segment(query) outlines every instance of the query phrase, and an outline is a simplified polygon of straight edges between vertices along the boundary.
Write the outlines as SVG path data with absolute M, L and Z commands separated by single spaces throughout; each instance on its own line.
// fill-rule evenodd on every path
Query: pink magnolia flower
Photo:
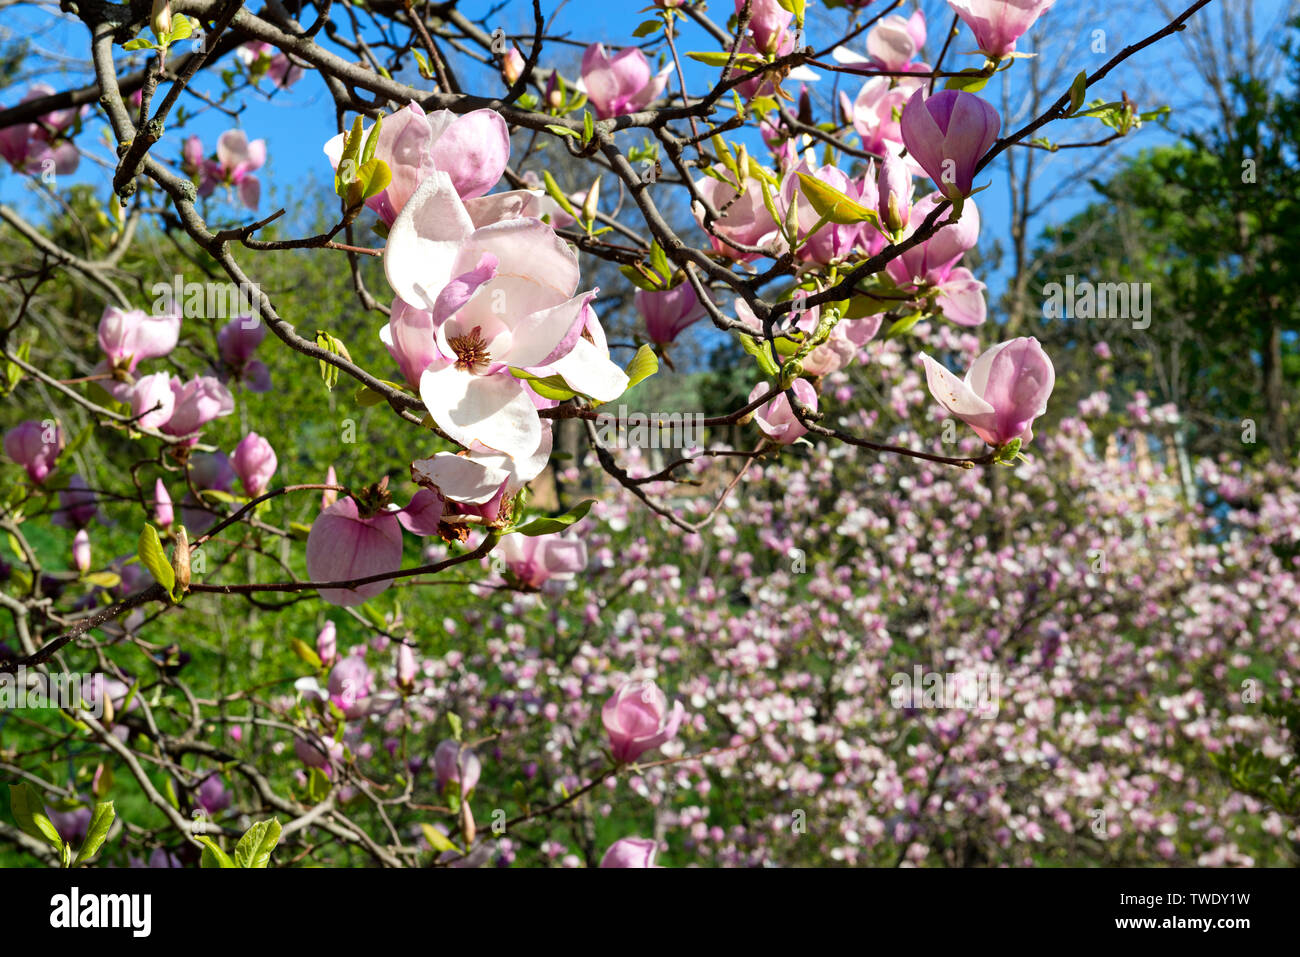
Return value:
M 662 93 L 667 83 L 670 66 L 653 75 L 645 55 L 639 48 L 631 47 L 622 50 L 611 59 L 602 43 L 596 43 L 587 47 L 582 61 L 581 74 L 582 85 L 597 117 L 602 119 L 643 110 Z
M 168 372 L 160 372 L 139 378 L 125 390 L 125 400 L 130 406 L 135 423 L 142 428 L 158 429 L 164 426 L 175 414 L 177 394 L 173 387 L 172 378 Z
M 435 750 L 433 762 L 434 771 L 437 779 L 437 790 L 440 795 L 446 795 L 450 784 L 460 782 L 460 795 L 462 799 L 471 794 L 476 786 L 481 774 L 481 761 L 473 750 L 452 739 L 442 740 Z
M 1038 18 L 1052 6 L 1055 0 L 949 0 L 949 5 L 974 33 L 981 52 L 995 59 L 1007 56 L 1015 50 L 1016 42 L 1033 24 Z
M 501 69 L 503 77 L 507 84 L 512 85 L 522 76 L 526 63 L 526 59 L 519 50 L 517 46 L 512 46 L 510 50 L 503 56 Z
M 980 215 L 974 201 L 967 200 L 958 223 L 940 228 L 931 238 L 907 251 L 886 265 L 886 269 L 895 282 L 904 288 L 937 287 L 939 292 L 936 302 L 945 316 L 960 325 L 973 326 L 981 323 L 986 319 L 987 307 L 984 295 L 985 286 L 966 268 L 957 266 L 965 252 L 975 245 L 980 231 Z M 909 227 L 904 234 L 905 239 L 927 218 L 942 198 L 933 192 L 915 203 L 911 214 Z
M 154 497 L 154 517 L 159 526 L 165 528 L 171 525 L 174 520 L 174 510 L 172 500 L 162 479 L 157 479 L 155 484 Z
M 294 753 L 304 765 L 321 769 L 328 772 L 332 766 L 336 766 L 342 763 L 344 756 L 344 745 L 329 736 L 321 736 L 309 733 L 308 737 L 294 736 Z
M 264 166 L 267 156 L 265 139 L 249 141 L 245 132 L 240 129 L 232 129 L 225 132 L 217 139 L 216 161 L 203 159 L 200 170 L 201 179 L 197 194 L 204 197 L 211 195 L 217 185 L 227 185 L 235 188 L 240 201 L 247 209 L 256 210 L 260 200 L 260 182 L 252 173 Z M 191 160 L 194 147 L 187 141 L 184 156 L 187 162 Z
M 289 57 L 265 41 L 249 41 L 236 48 L 236 54 L 248 69 L 255 80 L 264 75 L 278 88 L 288 89 L 304 75 L 304 68 L 292 62 Z
M 56 460 L 64 445 L 63 434 L 57 423 L 44 423 L 33 420 L 26 420 L 5 433 L 3 446 L 5 453 L 11 460 L 24 468 L 33 483 L 42 484 L 54 468 Z
M 778 0 L 735 0 L 735 9 L 738 16 L 748 2 L 750 10 L 749 27 L 753 34 L 756 48 L 765 53 L 773 53 L 777 51 L 794 17 L 793 12 L 783 7 Z
M 573 351 L 593 322 L 586 307 L 595 292 L 575 295 L 579 277 L 576 255 L 550 228 L 536 219 L 514 219 L 476 228 L 445 172 L 431 173 L 411 197 L 390 230 L 383 262 L 390 284 L 401 299 L 430 313 L 437 355 L 420 374 L 420 394 L 435 422 L 449 437 L 469 449 L 476 444 L 512 456 L 530 456 L 541 441 L 542 427 L 530 389 L 511 370 L 545 369 Z M 564 371 L 569 386 L 602 402 L 615 398 L 627 384 L 610 375 L 598 348 L 581 353 L 592 360 L 590 366 Z
M 765 204 L 760 183 L 752 178 L 744 183 L 745 188 L 738 198 L 735 187 L 711 177 L 706 177 L 696 183 L 697 190 L 711 206 L 722 214 L 713 222 L 713 232 L 718 235 L 709 234 L 710 243 L 715 251 L 741 262 L 747 262 L 758 258 L 760 254 L 736 249 L 725 241 L 730 240 L 746 246 L 761 247 L 774 246 L 773 251 L 779 255 L 784 249 L 784 241 Z M 697 206 L 694 211 L 697 222 L 704 228 L 704 211 Z
M 206 777 L 200 784 L 194 794 L 194 803 L 209 815 L 215 815 L 228 808 L 231 803 L 231 795 L 224 785 L 221 778 L 218 774 L 214 773 Z
M 318 634 L 316 641 L 316 651 L 322 662 L 327 667 L 331 665 L 337 656 L 337 650 L 336 627 L 332 621 L 327 620 Z
M 375 678 L 361 654 L 352 653 L 338 661 L 331 670 L 328 678 L 327 687 L 329 699 L 351 721 L 371 713 L 371 703 L 369 699 L 375 689 Z
M 486 196 L 502 177 L 510 154 L 509 131 L 503 118 L 493 110 L 481 109 L 459 116 L 446 109 L 427 114 L 414 101 L 383 120 L 374 156 L 388 165 L 393 177 L 387 188 L 365 202 L 390 227 L 420 184 L 435 170 L 446 174 L 459 197 L 470 202 L 467 207 L 474 222 L 496 222 L 513 209 L 513 215 L 532 215 L 529 204 L 536 200 L 525 190 Z M 344 135 L 340 133 L 325 144 L 324 150 L 336 171 L 343 155 Z M 363 132 L 369 136 L 369 126 Z
M 940 91 L 927 99 L 924 90 L 917 89 L 904 107 L 900 125 L 903 141 L 909 152 L 933 180 L 941 193 L 951 199 L 971 194 L 976 165 L 997 139 L 1001 121 L 997 111 L 988 103 L 974 94 L 957 90 Z
M 407 642 L 399 642 L 397 651 L 395 675 L 397 686 L 408 692 L 413 689 L 415 680 L 418 675 L 418 665 L 412 648 Z
M 83 527 L 74 536 L 72 549 L 74 566 L 80 574 L 85 574 L 91 567 L 91 545 L 88 533 Z
M 1034 337 L 1022 337 L 994 345 L 975 360 L 963 381 L 927 355 L 922 356 L 930 392 L 939 404 L 972 427 L 990 446 L 1000 447 L 1015 438 L 1027 444 L 1033 439 L 1032 426 L 1034 419 L 1045 412 L 1055 379 L 1053 364 Z
M 153 316 L 141 310 L 122 310 L 112 305 L 105 309 L 98 326 L 98 340 L 101 348 L 112 366 L 134 374 L 139 361 L 167 356 L 175 347 L 179 336 L 181 316 L 172 314 Z
M 508 569 L 525 587 L 540 588 L 548 580 L 565 581 L 570 580 L 587 566 L 586 542 L 575 536 L 554 535 L 533 537 L 517 534 L 505 536 L 499 546 Z
M 810 234 L 821 219 L 805 195 L 798 174 L 802 173 L 820 181 L 856 201 L 862 200 L 859 186 L 834 165 L 827 165 L 813 170 L 805 160 L 789 172 L 782 183 L 779 208 L 788 208 L 791 203 L 797 203 L 798 236 L 805 240 L 795 254 L 801 260 L 825 264 L 845 258 L 852 252 L 863 230 L 862 224 L 842 225 L 828 222 Z
M 926 241 L 906 251 L 888 263 L 886 268 L 890 276 L 901 285 L 922 282 L 939 284 L 947 279 L 964 254 L 976 244 L 980 230 L 980 214 L 974 201 L 966 200 L 959 221 L 940 228 Z M 901 238 L 906 239 L 928 218 L 942 198 L 937 192 L 920 198 L 913 206 L 908 227 Z M 941 215 L 941 222 L 952 219 L 950 211 Z
M 907 95 L 905 90 L 891 86 L 889 77 L 876 77 L 866 81 L 853 102 L 849 104 L 847 94 L 841 92 L 841 99 L 845 112 L 861 139 L 863 150 L 881 156 L 903 141 L 898 117 L 907 102 Z
M 360 515 L 356 501 L 351 496 L 341 498 L 333 505 L 321 512 L 313 524 L 306 545 L 307 570 L 311 581 L 346 581 L 396 571 L 401 567 L 402 551 L 401 526 L 395 512 L 381 512 L 367 516 Z M 383 579 L 351 588 L 321 589 L 319 593 L 322 599 L 332 604 L 346 606 L 358 605 L 387 589 L 392 579 Z
M 231 462 L 247 495 L 255 497 L 265 492 L 277 467 L 277 457 L 270 443 L 255 432 L 249 432 L 238 444 L 232 457 Z
M 684 716 L 684 709 L 680 701 L 674 702 L 670 710 L 665 694 L 650 680 L 624 682 L 602 707 L 602 722 L 609 738 L 614 759 L 620 763 L 633 763 L 641 754 L 658 747 L 675 736 Z
M 169 435 L 180 437 L 190 437 L 189 444 L 197 443 L 197 432 L 210 421 L 231 414 L 234 408 L 233 397 L 219 380 L 211 376 L 197 376 L 185 383 L 178 377 L 171 377 L 170 386 L 175 398 L 175 408 L 171 416 L 161 427 L 161 431 Z
M 222 371 L 226 377 L 238 378 L 251 392 L 262 393 L 271 389 L 269 371 L 265 364 L 251 357 L 266 335 L 266 326 L 254 317 L 243 316 L 233 319 L 217 332 L 218 351 L 223 365 Z
M 895 150 L 887 150 L 880 165 L 878 181 L 878 203 L 876 207 L 885 228 L 892 232 L 896 232 L 906 227 L 910 219 L 913 189 L 912 176 L 907 164 Z
M 690 281 L 686 281 L 671 289 L 655 291 L 638 289 L 634 298 L 636 308 L 645 322 L 647 333 L 651 341 L 660 345 L 671 343 L 687 328 L 706 315 L 706 311 Z
M 860 66 L 864 69 L 871 69 L 895 72 L 911 70 L 921 65 L 912 62 L 925 45 L 927 34 L 926 20 L 922 11 L 916 10 L 909 18 L 898 14 L 891 14 L 883 18 L 868 32 L 866 41 L 867 57 L 863 57 L 843 47 L 836 47 L 832 52 L 833 59 L 847 66 Z
M 807 428 L 798 418 L 791 407 L 786 393 L 782 392 L 754 412 L 756 423 L 768 438 L 781 444 L 789 444 L 807 433 Z M 800 404 L 814 411 L 818 409 L 818 396 L 811 383 L 804 379 L 796 379 L 791 385 Z M 749 402 L 754 401 L 770 390 L 770 385 L 762 381 L 751 391 Z
M 69 175 L 79 166 L 79 153 L 74 144 L 65 138 L 66 131 L 89 107 L 53 111 L 40 117 L 34 122 L 16 124 L 0 130 L 0 157 L 9 162 L 16 171 L 35 174 L 53 172 L 59 175 Z M 25 103 L 52 95 L 57 91 L 45 84 L 33 84 L 19 103 Z
M 661 866 L 654 863 L 658 845 L 652 840 L 637 838 L 623 838 L 611 845 L 600 862 L 599 868 L 652 868 Z
M 493 523 L 499 518 L 503 506 L 529 481 L 536 477 L 545 468 L 552 450 L 552 433 L 549 421 L 545 422 L 539 443 L 531 455 L 515 457 L 504 454 L 479 444 L 460 454 L 441 452 L 430 458 L 413 462 L 411 468 L 412 479 L 424 487 L 437 490 L 446 500 L 447 511 L 452 514 L 476 514 Z

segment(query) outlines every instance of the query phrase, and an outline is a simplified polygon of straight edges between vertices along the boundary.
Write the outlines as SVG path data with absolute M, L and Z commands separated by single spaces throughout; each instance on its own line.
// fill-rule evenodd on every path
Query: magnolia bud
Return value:
M 91 563 L 91 546 L 88 534 L 85 529 L 81 529 L 75 534 L 73 542 L 73 558 L 75 567 L 79 573 L 84 574 L 89 570 Z
M 503 56 L 502 67 L 502 75 L 507 83 L 513 85 L 522 74 L 526 63 L 524 58 L 517 47 L 513 47 Z
M 191 581 L 191 573 L 190 550 L 186 531 L 183 525 L 177 527 L 175 535 L 176 541 L 173 556 L 173 566 L 177 588 L 181 593 L 187 592 Z
M 170 0 L 153 0 L 151 15 L 151 25 L 156 37 L 160 37 L 171 32 L 172 24 L 172 14 Z

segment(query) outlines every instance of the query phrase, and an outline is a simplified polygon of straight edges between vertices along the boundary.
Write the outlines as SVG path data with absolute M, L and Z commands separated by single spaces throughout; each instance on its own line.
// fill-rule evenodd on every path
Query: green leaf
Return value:
M 590 142 L 594 136 L 594 120 L 590 111 L 583 111 L 584 142 Z
M 43 800 L 39 792 L 26 782 L 9 785 L 10 805 L 16 824 L 22 832 L 34 838 L 46 841 L 56 850 L 60 850 L 64 843 L 57 830 L 44 811 Z
M 576 138 L 581 138 L 581 134 L 569 128 L 555 124 L 547 124 L 545 129 L 557 135 Z
M 379 140 L 382 127 L 383 115 L 381 112 L 377 117 L 375 124 L 372 126 L 366 138 L 360 158 L 363 164 L 372 160 L 376 151 Z
M 730 51 L 685 52 L 685 56 L 710 66 L 719 67 L 725 67 L 730 59 Z M 753 54 L 741 54 L 736 57 L 735 66 L 742 70 L 752 70 L 764 65 L 767 61 Z
M 74 861 L 74 865 L 79 865 L 88 860 L 96 854 L 106 839 L 110 828 L 115 817 L 115 810 L 113 801 L 106 801 L 95 805 L 85 838 Z
M 642 345 L 626 368 L 625 373 L 629 379 L 628 389 L 629 389 L 658 372 L 659 366 L 657 355 L 649 345 Z
M 441 853 L 449 851 L 459 854 L 463 853 L 458 846 L 451 841 L 448 837 L 427 823 L 422 823 L 421 828 L 427 842 L 437 851 Z
M 951 89 L 974 93 L 981 91 L 987 84 L 991 78 L 991 74 L 982 70 L 973 69 L 962 71 L 961 75 L 948 78 L 944 85 L 944 89 Z
M 536 519 L 523 526 L 517 527 L 513 531 L 532 537 L 558 533 L 563 531 L 582 519 L 588 512 L 596 500 L 588 498 L 561 516 Z
M 277 819 L 255 822 L 241 838 L 235 849 L 234 860 L 239 867 L 264 869 L 268 867 L 271 854 L 280 839 L 282 828 Z
M 898 320 L 891 324 L 885 336 L 886 340 L 895 338 L 905 334 L 913 328 L 923 317 L 923 313 L 918 311 L 913 313 Z
M 418 70 L 422 78 L 427 79 L 433 79 L 433 74 L 428 63 L 419 50 L 412 49 L 418 65 Z
M 1083 104 L 1087 89 L 1088 74 L 1086 70 L 1081 70 L 1072 82 L 1070 90 L 1070 105 L 1069 112 L 1072 114 L 1078 111 Z
M 175 14 L 172 19 L 172 28 L 168 37 L 168 42 L 174 42 L 186 39 L 192 35 L 193 29 L 191 22 L 187 17 L 182 14 Z
M 458 742 L 462 741 L 463 733 L 463 723 L 461 718 L 454 712 L 448 712 L 447 717 L 453 739 Z
M 818 215 L 832 223 L 844 225 L 850 225 L 863 222 L 879 223 L 879 217 L 875 210 L 868 209 L 836 189 L 816 178 L 802 172 L 798 174 L 801 186 L 801 190 Z
M 745 351 L 757 360 L 761 369 L 766 376 L 774 377 L 778 374 L 779 369 L 766 343 L 760 343 L 753 337 L 740 332 L 739 336 L 741 344 Z
M 142 529 L 138 538 L 138 555 L 141 563 L 150 573 L 156 582 L 162 585 L 170 595 L 175 585 L 174 572 L 164 553 L 157 531 L 147 522 Z
M 321 768 L 313 767 L 308 771 L 308 796 L 310 801 L 317 804 L 329 795 L 331 788 L 331 781 Z
M 117 587 L 121 582 L 121 576 L 115 573 L 104 571 L 90 573 L 84 576 L 82 580 L 89 584 L 102 588 L 109 589 Z
M 154 49 L 156 44 L 144 37 L 136 37 L 123 44 L 123 49 L 127 51 L 135 51 L 145 49 Z
M 199 496 L 214 502 L 235 503 L 242 502 L 238 496 L 220 489 L 200 489 Z
M 633 36 L 639 38 L 643 38 L 659 30 L 663 25 L 663 21 L 656 19 L 642 22 L 633 32 Z
M 544 377 L 537 376 L 520 369 L 510 368 L 509 370 L 514 377 L 527 381 L 534 391 L 544 398 L 559 401 L 565 401 L 576 397 L 579 393 L 569 389 L 565 380 L 557 374 Z
M 296 638 L 291 641 L 291 648 L 298 657 L 307 664 L 314 669 L 318 669 L 322 666 L 322 662 L 316 651 L 300 639 Z
M 201 857 L 200 867 L 206 869 L 212 868 L 227 869 L 238 867 L 235 863 L 220 847 L 213 839 L 205 836 L 196 837 L 204 846 Z
M 179 802 L 177 797 L 172 779 L 168 776 L 164 781 L 164 795 L 170 804 L 174 809 L 179 810 Z
M 359 201 L 363 201 L 376 195 L 384 190 L 391 183 L 392 175 L 390 167 L 382 160 L 372 158 L 362 163 L 357 172 L 357 181 L 355 185 L 359 193 Z

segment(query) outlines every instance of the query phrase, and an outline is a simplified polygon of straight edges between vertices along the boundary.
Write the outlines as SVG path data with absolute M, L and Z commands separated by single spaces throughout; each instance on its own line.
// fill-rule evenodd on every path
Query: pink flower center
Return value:
M 468 334 L 448 339 L 448 343 L 457 355 L 456 368 L 474 374 L 479 373 L 490 364 L 490 356 L 487 350 L 488 342 L 483 338 L 480 326 L 475 326 Z

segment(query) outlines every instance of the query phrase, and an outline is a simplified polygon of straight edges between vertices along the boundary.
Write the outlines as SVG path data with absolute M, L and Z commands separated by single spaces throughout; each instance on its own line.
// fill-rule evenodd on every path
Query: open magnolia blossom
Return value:
M 580 88 L 585 93 L 597 117 L 602 119 L 638 111 L 646 107 L 663 93 L 672 69 L 671 64 L 654 74 L 643 52 L 638 47 L 627 47 L 611 58 L 602 43 L 595 43 L 586 48 L 582 62 Z
M 536 448 L 527 456 L 511 456 L 477 443 L 461 453 L 441 452 L 430 458 L 414 461 L 411 466 L 411 478 L 422 487 L 436 490 L 449 503 L 455 503 L 448 511 L 477 514 L 494 523 L 500 518 L 503 504 L 511 500 L 516 493 L 544 469 L 551 455 L 553 437 L 550 422 L 543 422 L 541 437 Z
M 773 441 L 783 445 L 792 443 L 807 433 L 807 428 L 800 420 L 790 404 L 787 394 L 783 391 L 753 412 L 755 421 L 766 436 Z M 791 387 L 800 404 L 814 412 L 819 408 L 817 392 L 810 382 L 803 378 L 794 380 Z M 772 389 L 768 382 L 760 382 L 750 393 L 749 402 L 753 402 Z
M 466 201 L 476 225 L 504 218 L 496 212 L 512 205 L 521 210 L 536 200 L 530 191 L 517 191 L 485 197 L 504 173 L 510 154 L 509 132 L 503 118 L 493 110 L 481 109 L 459 116 L 446 109 L 427 114 L 413 101 L 382 121 L 374 156 L 388 165 L 393 178 L 384 190 L 366 200 L 366 205 L 377 213 L 386 225 L 391 225 L 419 185 L 434 171 L 446 173 L 459 197 Z M 344 134 L 338 134 L 325 144 L 324 151 L 337 171 L 344 148 Z M 362 135 L 368 137 L 373 127 L 365 127 Z
M 758 180 L 750 178 L 743 182 L 744 190 L 738 195 L 734 187 L 711 176 L 706 176 L 695 183 L 697 191 L 721 214 L 713 223 L 709 239 L 714 251 L 744 263 L 759 258 L 759 254 L 738 249 L 728 244 L 727 239 L 747 246 L 764 248 L 770 246 L 778 253 L 785 245 L 778 228 L 764 202 L 762 187 Z M 697 205 L 693 211 L 697 222 L 704 227 L 704 210 Z M 725 179 L 732 180 L 730 174 L 724 170 L 718 170 Z
M 1034 419 L 1046 411 L 1046 405 L 1055 383 L 1053 364 L 1034 337 L 1022 337 L 994 345 L 975 360 L 963 381 L 927 355 L 922 355 L 929 389 L 935 400 L 951 413 L 966 422 L 991 446 L 1000 447 L 1016 438 L 1026 445 L 1033 439 L 1032 426 Z
M 927 35 L 926 21 L 922 11 L 916 10 L 908 18 L 896 13 L 885 16 L 868 32 L 866 42 L 867 56 L 863 56 L 844 46 L 836 46 L 832 52 L 834 60 L 846 66 L 897 72 L 905 71 L 920 72 L 930 70 L 926 64 L 913 61 L 925 44 Z
M 937 289 L 936 303 L 946 318 L 960 325 L 973 326 L 983 323 L 988 312 L 984 295 L 985 285 L 966 268 L 958 265 L 965 253 L 975 246 L 980 230 L 980 214 L 974 201 L 967 199 L 958 222 L 941 227 L 929 239 L 911 248 L 887 264 L 886 271 L 902 289 L 919 289 L 931 287 Z M 943 197 L 936 192 L 917 200 L 910 213 L 909 224 L 902 237 L 906 239 L 926 220 Z M 941 222 L 950 221 L 951 211 L 941 215 Z
M 540 589 L 548 580 L 563 581 L 571 580 L 587 566 L 586 544 L 580 537 L 564 535 L 532 536 L 513 534 L 504 537 L 499 546 L 508 569 L 522 585 Z
M 419 377 L 420 395 L 437 425 L 451 438 L 467 448 L 482 446 L 513 457 L 529 457 L 538 447 L 543 432 L 532 391 L 516 372 L 539 376 L 560 375 L 571 389 L 603 402 L 617 398 L 627 386 L 626 376 L 614 373 L 594 312 L 587 307 L 595 291 L 576 295 L 579 273 L 576 255 L 547 225 L 535 219 L 512 219 L 476 228 L 446 173 L 435 171 L 423 181 L 392 225 L 384 257 L 386 276 L 399 298 L 430 315 L 419 321 L 421 334 L 433 333 L 432 342 L 423 341 L 421 355 L 431 356 Z M 390 325 L 390 340 L 396 352 L 411 356 L 404 321 L 402 329 Z
M 995 59 L 1005 57 L 1015 51 L 1017 41 L 1041 15 L 1051 8 L 1055 0 L 949 0 L 949 5 L 975 35 L 980 51 Z

